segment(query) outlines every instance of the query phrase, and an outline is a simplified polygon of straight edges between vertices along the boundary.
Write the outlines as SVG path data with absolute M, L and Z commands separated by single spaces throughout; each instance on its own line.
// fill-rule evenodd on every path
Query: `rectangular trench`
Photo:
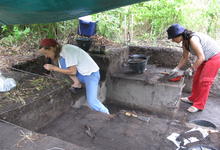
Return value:
M 102 73 L 108 74 L 101 79 L 105 81 L 107 88 L 107 97 L 106 102 L 113 102 L 115 108 L 111 108 L 111 106 L 107 105 L 114 116 L 110 117 L 104 114 L 90 110 L 88 107 L 74 108 L 72 107 L 75 102 L 83 98 L 84 92 L 76 94 L 72 94 L 68 89 L 70 84 L 64 81 L 57 83 L 52 80 L 51 84 L 34 92 L 36 98 L 30 97 L 25 99 L 27 103 L 11 103 L 7 111 L 0 109 L 0 118 L 4 120 L 0 122 L 0 137 L 7 137 L 0 140 L 0 149 L 3 150 L 104 150 L 153 150 L 167 150 L 176 149 L 176 146 L 165 138 L 174 132 L 183 132 L 189 129 L 184 123 L 185 120 L 176 120 L 172 117 L 158 117 L 158 115 L 150 115 L 149 111 L 153 112 L 157 110 L 157 114 L 167 114 L 166 112 L 169 108 L 164 109 L 160 106 L 168 105 L 170 102 L 175 102 L 172 97 L 176 98 L 181 95 L 177 92 L 176 96 L 171 94 L 167 98 L 166 104 L 162 105 L 155 104 L 151 102 L 150 105 L 142 105 L 148 103 L 146 98 L 143 103 L 142 98 L 134 95 L 134 100 L 121 97 L 123 91 L 128 92 L 125 87 L 140 85 L 144 87 L 148 86 L 150 90 L 156 87 L 145 83 L 142 78 L 134 79 L 136 77 L 123 77 L 118 74 L 115 74 L 119 63 L 123 60 L 124 56 L 118 55 L 110 57 L 117 58 L 117 61 L 107 61 L 107 64 L 100 64 Z M 13 72 L 11 76 L 25 85 L 26 79 L 34 81 L 40 78 L 33 75 L 27 75 L 23 73 Z M 100 56 L 92 56 L 97 59 L 99 63 L 103 62 L 102 60 L 107 58 Z M 24 134 L 28 134 L 31 133 L 32 141 L 24 138 Z M 144 91 L 146 96 L 146 89 L 138 93 L 142 95 Z M 1 95 L 1 102 L 4 102 L 4 96 Z M 128 80 L 128 84 L 124 85 L 124 80 Z M 175 88 L 176 85 L 169 85 L 168 87 Z M 147 111 L 141 108 L 152 108 Z M 140 102 L 138 107 L 135 102 L 135 101 Z M 123 103 L 125 107 L 118 106 Z M 177 86 L 180 91 L 182 86 Z M 134 114 L 134 116 L 130 116 L 126 114 Z M 108 68 L 110 63 L 113 67 Z M 174 88 L 170 90 L 175 92 Z M 173 109 L 170 110 L 172 115 Z M 135 115 L 141 118 L 134 117 Z M 133 87 L 136 89 L 139 87 Z M 166 89 L 166 87 L 161 89 Z
M 53 147 L 57 148 L 68 149 L 75 147 L 75 149 L 89 149 L 100 150 L 105 149 L 110 150 L 145 149 L 156 150 L 162 147 L 168 150 L 174 145 L 168 141 L 160 144 L 171 131 L 167 132 L 170 130 L 169 120 L 153 117 L 146 113 L 142 112 L 136 112 L 150 120 L 148 121 L 144 121 L 133 117 L 125 116 L 125 110 L 118 110 L 114 112 L 115 116 L 113 119 L 101 113 L 93 111 L 85 107 L 78 109 L 71 107 L 74 102 L 80 99 L 85 93 L 80 93 L 75 95 L 71 94 L 68 88 L 70 84 L 63 82 L 57 82 L 52 79 L 47 80 L 52 84 L 45 85 L 46 87 L 39 88 L 36 84 L 34 89 L 40 89 L 34 91 L 31 93 L 27 91 L 34 87 L 29 84 L 39 82 L 44 82 L 44 80 L 40 80 L 45 77 L 19 72 L 11 71 L 5 76 L 15 78 L 18 82 L 17 86 L 21 89 L 26 90 L 27 97 L 23 98 L 25 102 L 17 102 L 19 103 L 12 102 L 11 104 L 7 103 L 7 108 L 5 107 L 1 109 L 0 118 L 10 123 L 7 126 L 1 122 L 0 128 L 6 129 L 5 132 L 1 132 L 1 136 L 5 135 L 11 138 L 16 138 L 13 144 L 8 141 L 3 140 L 6 145 L 0 143 L 0 147 L 2 150 L 19 149 L 30 150 L 30 146 L 34 149 L 42 149 L 39 147 L 46 147 L 55 141 L 59 142 Z M 35 136 L 39 137 L 32 142 L 28 141 L 19 142 L 22 137 L 22 133 L 27 134 L 31 132 Z M 6 97 L 1 95 L 1 102 L 9 98 L 7 94 Z M 7 135 L 9 130 L 11 135 L 11 128 L 16 136 Z M 43 83 L 39 83 L 39 86 L 41 87 Z M 128 109 L 126 111 L 128 112 L 133 111 Z M 48 140 L 48 143 L 43 142 Z M 65 145 L 70 145 L 65 148 Z M 155 124 L 159 124 L 156 127 Z

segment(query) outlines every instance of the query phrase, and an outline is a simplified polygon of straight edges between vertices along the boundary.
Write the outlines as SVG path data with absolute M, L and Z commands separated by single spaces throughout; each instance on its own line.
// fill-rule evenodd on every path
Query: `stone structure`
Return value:
M 149 59 L 149 64 L 155 64 L 158 66 L 166 67 L 170 68 L 174 68 L 178 63 L 178 62 L 182 55 L 182 50 L 179 48 L 172 48 L 154 47 L 146 47 L 134 46 L 130 46 L 129 48 L 129 52 L 132 53 L 136 53 L 143 54 L 151 56 L 150 61 Z M 210 95 L 215 96 L 220 96 L 220 70 L 217 76 L 213 85 L 210 92 Z M 183 91 L 187 92 L 191 92 L 191 88 L 192 80 L 186 79 L 185 80 L 185 86 L 183 90 Z M 183 70 L 189 67 L 190 63 L 192 63 L 195 58 L 192 56 L 191 55 L 189 63 L 183 69 Z
M 171 115 L 175 113 L 179 106 L 179 99 L 182 93 L 182 89 L 184 85 L 184 79 L 178 82 L 168 82 L 165 80 L 161 80 L 165 76 L 159 72 L 164 72 L 164 67 L 163 69 L 159 68 L 153 68 L 155 69 L 145 71 L 144 74 L 132 74 L 116 73 L 112 75 L 108 85 L 107 99 L 114 103 L 119 103 L 127 106 L 133 108 L 137 108 L 141 109 L 146 110 L 152 113 Z

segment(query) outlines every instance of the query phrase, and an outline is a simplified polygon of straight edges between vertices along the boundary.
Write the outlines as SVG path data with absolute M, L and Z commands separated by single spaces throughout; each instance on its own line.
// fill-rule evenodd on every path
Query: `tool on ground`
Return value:
M 83 126 L 85 127 L 85 132 L 89 137 L 94 138 L 95 138 L 95 136 L 94 132 L 93 132 L 91 127 L 87 125 Z
M 130 117 L 134 117 L 142 121 L 149 122 L 150 120 L 150 118 L 149 117 L 141 116 L 135 114 L 130 112 L 125 112 L 125 115 Z
M 170 73 L 166 72 L 160 72 L 160 74 L 168 75 Z

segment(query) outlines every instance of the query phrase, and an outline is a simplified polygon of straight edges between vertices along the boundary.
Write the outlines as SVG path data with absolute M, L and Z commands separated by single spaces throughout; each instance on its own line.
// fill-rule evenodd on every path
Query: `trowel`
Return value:
M 134 117 L 142 121 L 149 122 L 150 120 L 150 118 L 149 117 L 137 115 L 133 113 L 129 112 L 127 112 L 123 113 L 127 116 L 132 117 Z
M 168 78 L 168 81 L 173 82 L 177 82 L 181 80 L 184 76 L 185 75 L 178 75 L 174 76 L 170 76 L 172 77 Z
M 181 80 L 184 76 L 184 74 L 177 74 L 169 75 L 169 73 L 167 72 L 162 72 L 160 73 L 165 75 L 160 79 L 171 82 L 177 82 Z

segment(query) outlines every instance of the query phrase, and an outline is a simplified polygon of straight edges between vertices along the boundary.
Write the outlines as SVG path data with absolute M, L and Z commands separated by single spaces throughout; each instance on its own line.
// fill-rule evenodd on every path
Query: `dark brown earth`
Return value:
M 190 120 L 202 118 L 207 119 L 215 123 L 219 130 L 220 125 L 219 118 L 219 98 L 210 98 L 207 105 L 207 109 L 205 111 L 194 114 L 188 114 L 185 110 L 189 105 L 182 103 L 180 108 L 179 115 L 180 118 L 174 118 L 162 117 L 159 115 L 153 115 L 143 112 L 113 106 L 109 104 L 110 111 L 115 115 L 112 119 L 104 114 L 92 111 L 85 107 L 78 109 L 74 109 L 72 108 L 45 127 L 39 130 L 40 133 L 46 134 L 88 149 L 101 150 L 146 150 L 169 150 L 176 149 L 175 145 L 166 138 L 173 132 L 183 133 L 191 129 L 184 124 Z M 26 51 L 17 55 L 10 54 L 6 51 L 0 55 L 0 66 L 4 69 L 21 62 L 30 61 L 36 58 L 35 49 L 25 56 Z M 203 144 L 209 145 L 215 147 L 216 149 L 220 149 L 219 141 L 220 137 L 219 133 L 214 133 L 204 139 Z M 34 92 L 40 93 L 40 90 L 34 89 L 30 90 L 32 81 L 25 85 L 22 85 L 23 81 L 20 82 L 23 88 L 29 90 L 31 97 Z M 139 116 L 143 116 L 150 119 L 149 121 L 144 121 L 134 117 L 126 115 L 126 112 L 132 113 Z M 28 82 L 28 77 L 23 79 Z M 14 104 L 10 106 L 14 108 Z
M 39 131 L 41 133 L 47 134 L 69 142 L 86 148 L 90 148 L 98 150 L 141 150 L 147 149 L 148 150 L 175 150 L 176 146 L 166 138 L 174 132 L 179 133 L 184 133 L 190 129 L 185 123 L 186 120 L 182 120 L 182 121 L 170 118 L 162 118 L 155 115 L 150 115 L 145 112 L 136 111 L 118 107 L 119 106 L 109 105 L 109 107 L 114 116 L 113 118 L 109 118 L 109 117 L 100 113 L 92 111 L 85 107 L 78 109 L 71 109 L 66 113 L 44 128 Z M 220 133 L 213 133 L 201 141 L 196 143 L 186 145 L 189 147 L 193 145 L 202 144 L 212 146 L 220 150 L 219 139 Z M 145 121 L 128 115 L 129 113 L 144 117 L 149 118 L 149 121 Z M 183 115 L 187 112 L 182 108 L 179 113 Z M 190 119 L 191 114 L 185 114 L 187 115 L 186 119 Z M 192 133 L 195 137 L 198 133 Z M 185 106 L 185 103 L 180 104 Z
M 169 126 L 170 122 L 169 120 L 150 117 L 150 122 L 145 122 L 133 117 L 131 117 L 124 115 L 123 111 L 116 113 L 115 117 L 111 119 L 106 116 L 102 114 L 91 111 L 87 108 L 83 108 L 78 110 L 71 110 L 40 131 L 42 133 L 51 135 L 72 143 L 82 146 L 86 148 L 94 148 L 97 150 L 104 150 L 102 149 L 111 150 L 129 150 L 127 149 L 136 150 L 141 150 L 145 149 L 152 150 L 157 150 L 162 148 L 165 150 L 171 149 L 171 147 L 175 148 L 175 146 L 170 142 L 166 140 L 166 137 L 169 133 Z M 178 128 L 180 131 L 181 124 Z
M 62 85 L 64 86 L 67 81 L 60 80 L 47 77 L 48 76 L 43 76 L 35 74 L 21 73 L 14 71 L 16 72 L 4 72 L 3 74 L 4 76 L 12 78 L 16 80 L 16 87 L 8 92 L 0 92 L 0 114 L 17 108 L 18 107 L 29 104 L 35 100 L 40 96 L 47 94 L 56 89 Z

